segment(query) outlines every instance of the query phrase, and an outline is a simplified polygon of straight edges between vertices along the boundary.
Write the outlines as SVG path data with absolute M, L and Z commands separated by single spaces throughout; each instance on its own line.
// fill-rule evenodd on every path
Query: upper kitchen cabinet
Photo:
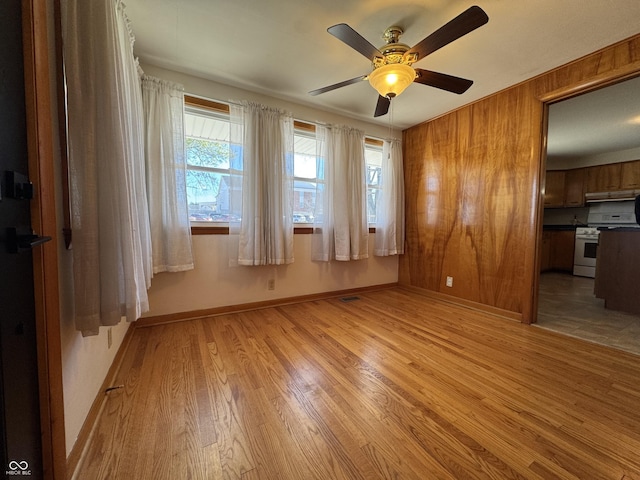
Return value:
M 564 201 L 565 177 L 565 171 L 547 171 L 546 174 L 545 188 L 544 203 L 544 207 L 564 207 Z
M 580 169 L 562 170 L 551 170 L 546 172 L 546 180 L 544 202 L 544 208 L 565 207 L 577 207 L 584 206 L 585 202 L 584 191 L 585 173 L 585 169 L 579 168 Z
M 584 189 L 585 177 L 585 168 L 579 168 L 577 169 L 568 170 L 565 172 L 564 197 L 564 206 L 569 207 L 582 207 L 585 203 Z
M 621 188 L 625 190 L 628 189 L 640 189 L 640 160 L 630 162 L 626 162 L 622 164 L 621 173 Z
M 621 187 L 621 182 L 622 164 L 618 163 L 602 165 L 587 168 L 587 173 L 586 192 L 590 193 L 595 192 L 603 192 L 619 190 Z

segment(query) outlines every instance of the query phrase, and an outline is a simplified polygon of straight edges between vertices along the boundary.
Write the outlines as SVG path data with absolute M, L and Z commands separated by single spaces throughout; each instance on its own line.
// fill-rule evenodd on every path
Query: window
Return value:
M 230 143 L 230 122 L 228 105 L 185 95 L 185 140 L 187 163 L 187 194 L 190 220 L 194 226 L 211 225 L 217 223 L 225 224 L 232 220 L 239 220 L 230 213 L 230 199 L 232 194 L 230 182 L 230 159 L 235 149 Z M 315 207 L 317 179 L 317 143 L 314 124 L 296 121 L 294 133 L 294 172 L 293 221 L 297 224 L 313 224 Z M 370 225 L 376 222 L 376 203 L 381 187 L 380 179 L 382 162 L 382 141 L 367 138 L 365 145 L 366 181 L 367 185 L 367 218 Z
M 366 139 L 365 144 L 365 158 L 366 172 L 367 194 L 367 218 L 369 224 L 376 224 L 376 207 L 381 187 L 382 153 L 382 142 L 377 140 L 370 139 Z
M 230 218 L 230 209 L 229 200 L 231 195 L 229 177 L 230 156 L 231 148 L 229 142 L 230 129 L 228 108 L 227 106 L 190 97 L 185 97 L 185 142 L 187 162 L 187 195 L 190 221 L 198 223 L 205 222 L 228 222 Z
M 317 149 L 314 125 L 295 121 L 296 127 L 294 134 L 294 223 L 314 223 L 315 198 L 316 186 L 318 182 L 317 176 Z M 382 166 L 382 151 L 383 141 L 367 138 L 365 144 L 365 154 L 367 193 L 367 218 L 369 224 L 376 224 L 376 203 L 381 187 L 380 179 Z
M 316 177 L 317 157 L 315 130 L 314 126 L 296 121 L 294 135 L 294 188 L 293 217 L 294 223 L 314 223 L 314 216 L 317 179 Z

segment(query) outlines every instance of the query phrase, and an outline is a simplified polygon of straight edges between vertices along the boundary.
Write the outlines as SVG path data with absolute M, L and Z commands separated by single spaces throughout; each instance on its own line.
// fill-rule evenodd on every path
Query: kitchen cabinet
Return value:
M 584 187 L 585 179 L 585 168 L 578 168 L 565 171 L 564 198 L 564 207 L 581 207 L 585 205 Z
M 640 245 L 640 229 L 617 229 L 600 231 L 594 292 L 596 297 L 604 300 L 605 308 L 636 314 L 640 314 L 640 297 L 638 293 L 638 284 L 640 284 L 640 257 L 638 253 L 638 245 Z
M 620 190 L 621 184 L 622 163 L 614 163 L 616 164 L 601 165 L 587 168 L 586 192 L 590 193 L 595 192 L 603 192 Z
M 558 271 L 573 272 L 575 240 L 575 230 L 564 230 L 562 231 L 552 231 L 551 244 L 551 268 Z
M 575 230 L 543 230 L 542 240 L 541 263 L 540 268 L 541 272 L 552 270 L 573 273 L 575 238 Z
M 640 160 L 627 162 L 566 170 L 548 170 L 546 174 L 544 208 L 571 207 L 585 207 L 585 193 L 604 192 L 613 192 L 621 190 L 640 190 Z
M 544 203 L 544 207 L 564 207 L 565 172 L 563 171 L 550 171 L 552 170 L 546 172 Z
M 541 272 L 543 272 L 551 270 L 551 231 L 544 230 L 542 236 L 541 262 L 540 267 Z
M 621 189 L 625 190 L 628 189 L 640 189 L 640 160 L 629 162 L 623 163 L 621 167 Z

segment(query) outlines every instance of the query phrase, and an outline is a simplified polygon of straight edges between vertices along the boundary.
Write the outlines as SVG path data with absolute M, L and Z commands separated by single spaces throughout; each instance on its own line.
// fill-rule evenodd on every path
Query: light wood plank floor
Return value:
M 473 479 L 640 479 L 640 357 L 443 303 L 398 288 L 362 294 L 357 301 L 323 300 L 135 330 L 118 379 L 126 387 L 111 393 L 77 476 L 81 479 Z

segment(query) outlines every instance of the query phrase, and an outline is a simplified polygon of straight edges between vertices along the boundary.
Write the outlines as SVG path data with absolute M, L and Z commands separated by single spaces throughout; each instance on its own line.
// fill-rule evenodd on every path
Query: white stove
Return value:
M 595 278 L 597 251 L 599 232 L 596 227 L 578 227 L 576 230 L 575 241 L 574 260 L 573 275 Z

